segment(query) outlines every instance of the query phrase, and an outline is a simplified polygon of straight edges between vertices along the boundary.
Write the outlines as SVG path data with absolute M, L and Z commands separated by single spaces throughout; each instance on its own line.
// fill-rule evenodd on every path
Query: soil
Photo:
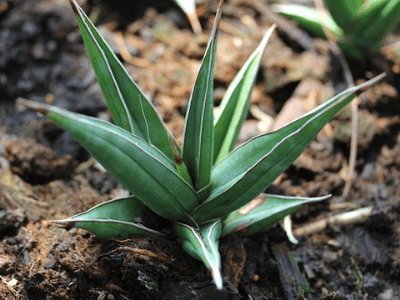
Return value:
M 69 135 L 45 119 L 16 105 L 16 99 L 20 97 L 52 104 L 75 112 L 111 119 L 86 53 L 68 0 L 0 0 L 0 299 L 323 299 L 400 299 L 400 117 L 399 85 L 400 58 L 396 52 L 370 56 L 361 62 L 349 61 L 354 78 L 360 82 L 386 71 L 388 76 L 357 99 L 360 114 L 356 169 L 349 195 L 343 196 L 351 133 L 349 108 L 344 109 L 317 137 L 305 152 L 266 192 L 278 194 L 308 196 L 333 195 L 329 200 L 303 207 L 292 216 L 294 231 L 304 230 L 306 225 L 361 208 L 368 208 L 370 215 L 348 223 L 329 222 L 319 230 L 298 236 L 299 244 L 289 243 L 281 224 L 251 237 L 228 236 L 222 239 L 220 249 L 223 262 L 224 290 L 216 291 L 206 267 L 183 252 L 169 222 L 149 213 L 150 226 L 165 233 L 165 237 L 134 237 L 124 240 L 101 240 L 83 230 L 60 228 L 48 221 L 64 218 L 83 211 L 101 202 L 127 193 L 110 175 L 103 171 Z M 266 1 L 230 0 L 224 4 L 215 75 L 215 103 L 219 104 L 228 85 L 272 23 L 277 22 L 278 26 L 265 52 L 260 73 L 252 97 L 252 109 L 263 114 L 250 113 L 241 135 L 242 141 L 259 133 L 266 116 L 285 118 L 282 107 L 300 99 L 303 106 L 311 107 L 345 88 L 342 70 L 326 42 L 311 36 L 288 21 L 272 14 Z M 175 136 L 181 142 L 185 111 L 211 28 L 218 1 L 199 1 L 197 10 L 204 32 L 194 36 L 184 14 L 170 1 L 87 1 L 81 3 L 123 62 L 133 78 L 152 101 Z M 386 43 L 391 44 L 399 40 L 400 35 L 396 32 Z

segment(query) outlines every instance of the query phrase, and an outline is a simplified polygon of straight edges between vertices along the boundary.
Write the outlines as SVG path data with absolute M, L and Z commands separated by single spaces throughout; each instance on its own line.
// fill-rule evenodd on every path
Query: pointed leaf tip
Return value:
M 114 121 L 116 125 L 136 135 L 152 144 L 173 160 L 173 154 L 168 139 L 168 131 L 164 123 L 152 104 L 132 79 L 123 65 L 88 17 L 74 0 L 71 3 L 77 13 L 76 17 L 79 25 L 86 48 L 98 81 Z
M 221 272 L 221 266 L 220 255 L 218 251 L 219 239 L 221 232 L 221 221 L 218 220 L 204 225 L 197 229 L 182 223 L 176 223 L 176 232 L 179 237 L 183 239 L 183 247 L 186 252 L 193 257 L 203 262 L 210 272 L 217 289 L 221 290 L 223 287 L 223 282 Z
M 77 4 L 75 0 L 69 0 L 70 3 L 74 14 L 76 17 L 78 14 Z
M 84 229 L 94 234 L 101 239 L 118 238 L 127 238 L 131 235 L 136 235 L 149 236 L 162 233 L 150 229 L 139 223 L 137 223 L 137 219 L 141 219 L 143 216 L 143 205 L 141 201 L 134 196 L 129 196 L 124 198 L 118 198 L 104 202 L 93 207 L 85 212 L 76 215 L 69 218 L 52 222 L 62 226 L 75 226 L 73 227 Z
M 236 144 L 242 126 L 248 114 L 252 92 L 256 79 L 262 59 L 263 54 L 267 43 L 276 25 L 274 24 L 269 29 L 257 47 L 237 74 L 229 86 L 223 98 L 219 107 L 219 114 L 216 116 L 214 129 L 215 133 L 214 154 L 214 162 L 217 163 L 227 156 L 232 150 Z
M 210 184 L 211 169 L 213 164 L 214 136 L 213 94 L 214 72 L 218 34 L 218 25 L 221 18 L 221 7 L 219 7 L 216 15 L 214 24 L 209 39 L 207 47 L 191 95 L 188 106 L 185 122 L 183 145 L 182 158 L 187 167 L 188 171 L 193 182 L 194 188 L 198 191 L 202 190 Z M 208 192 L 204 192 L 205 198 Z
M 45 116 L 49 113 L 49 111 L 45 106 L 33 101 L 27 100 L 23 98 L 20 97 L 16 99 L 16 103 L 17 105 L 21 105 L 33 110 Z
M 241 207 L 261 193 L 301 154 L 307 146 L 328 121 L 354 98 L 357 91 L 374 84 L 386 75 L 382 74 L 358 86 L 350 88 L 330 99 L 298 119 L 276 131 L 255 137 L 232 152 L 212 169 L 211 178 L 212 186 L 208 198 L 192 212 L 191 216 L 199 225 L 208 220 L 221 217 Z

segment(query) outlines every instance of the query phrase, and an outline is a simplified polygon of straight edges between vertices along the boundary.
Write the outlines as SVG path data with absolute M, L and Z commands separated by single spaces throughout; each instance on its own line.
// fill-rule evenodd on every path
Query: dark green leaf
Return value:
M 130 197 L 114 199 L 100 204 L 84 212 L 63 220 L 53 221 L 55 223 L 63 225 L 70 225 L 87 230 L 94 234 L 98 237 L 103 239 L 116 238 L 127 238 L 133 234 L 148 236 L 161 233 L 157 232 L 137 223 L 137 219 L 142 217 L 143 205 L 139 199 L 131 195 Z
M 216 15 L 213 29 L 211 33 L 206 51 L 192 93 L 189 103 L 185 123 L 182 159 L 187 167 L 196 190 L 200 190 L 209 186 L 211 170 L 213 162 L 214 137 L 213 110 L 213 91 L 214 69 L 217 45 L 218 27 L 221 15 L 221 9 L 219 8 Z
M 223 223 L 222 236 L 226 235 L 232 232 L 237 232 L 241 235 L 251 235 L 261 230 L 264 230 L 269 228 L 284 218 L 285 216 L 290 214 L 297 210 L 304 204 L 324 200 L 330 197 L 330 195 L 322 197 L 313 198 L 293 197 L 261 194 L 243 207 L 231 213 L 224 219 Z
M 106 100 L 108 106 L 116 124 L 126 130 L 131 132 L 157 147 L 171 159 L 173 159 L 173 153 L 169 142 L 167 129 L 152 105 L 139 88 L 132 80 L 124 67 L 83 11 L 77 4 L 75 0 L 70 0 L 72 6 L 76 16 L 87 50 L 90 59 L 98 81 Z
M 360 90 L 373 84 L 383 78 L 384 74 L 356 87 L 350 88 L 312 110 L 307 114 L 278 130 L 252 139 L 235 150 L 227 157 L 214 167 L 212 174 L 212 187 L 210 197 L 192 212 L 192 218 L 199 224 L 205 221 L 223 216 L 241 207 L 261 193 L 299 156 L 322 128 L 337 112 L 351 101 Z
M 202 261 L 210 271 L 212 275 L 215 284 L 218 289 L 222 289 L 223 285 L 223 282 L 220 269 L 221 269 L 220 255 L 218 251 L 219 239 L 221 232 L 221 223 L 220 219 L 204 225 L 197 229 L 194 228 L 185 224 L 179 223 L 176 224 L 176 231 L 179 237 L 183 239 L 183 247 L 185 251 L 195 258 Z
M 275 27 L 275 24 L 267 32 L 260 44 L 240 70 L 228 88 L 221 102 L 219 113 L 215 122 L 215 135 L 214 154 L 215 162 L 218 162 L 227 156 L 228 153 L 233 149 L 236 144 L 241 127 L 248 114 L 251 95 L 255 82 L 265 47 Z
M 90 154 L 126 188 L 155 212 L 163 217 L 174 220 L 184 220 L 187 216 L 199 203 L 198 195 L 189 184 L 178 175 L 174 165 L 160 150 L 147 142 L 115 125 L 98 119 L 70 112 L 59 108 L 24 100 L 23 104 L 40 112 L 70 133 Z

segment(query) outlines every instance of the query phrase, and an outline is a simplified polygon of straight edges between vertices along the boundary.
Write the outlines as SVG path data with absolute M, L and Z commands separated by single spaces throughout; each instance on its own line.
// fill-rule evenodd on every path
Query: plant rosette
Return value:
M 49 118 L 68 132 L 109 172 L 130 192 L 131 196 L 105 202 L 77 215 L 54 222 L 88 230 L 100 238 L 125 238 L 135 234 L 148 236 L 162 234 L 137 222 L 143 215 L 143 203 L 161 217 L 174 221 L 176 234 L 182 241 L 183 248 L 193 257 L 202 261 L 211 272 L 214 283 L 219 290 L 223 288 L 220 257 L 218 250 L 219 238 L 234 232 L 249 234 L 268 228 L 306 203 L 324 200 L 329 196 L 312 198 L 292 197 L 262 194 L 266 189 L 303 151 L 328 121 L 366 87 L 371 86 L 385 75 L 379 76 L 356 87 L 351 88 L 330 99 L 300 118 L 278 130 L 255 137 L 235 149 L 239 131 L 248 113 L 250 98 L 265 47 L 275 27 L 271 27 L 230 85 L 220 105 L 218 116 L 213 116 L 213 78 L 222 1 L 219 7 L 200 69 L 191 94 L 185 120 L 183 145 L 178 145 L 149 100 L 132 80 L 123 66 L 75 0 L 70 0 L 97 78 L 113 118 L 114 124 L 56 107 L 25 100 L 21 103 Z

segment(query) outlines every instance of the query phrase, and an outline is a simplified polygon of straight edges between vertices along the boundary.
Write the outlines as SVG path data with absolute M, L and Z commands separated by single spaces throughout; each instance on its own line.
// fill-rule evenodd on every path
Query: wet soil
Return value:
M 48 220 L 64 218 L 83 211 L 100 202 L 126 194 L 123 188 L 97 165 L 90 157 L 68 134 L 35 113 L 23 110 L 15 104 L 18 97 L 49 103 L 74 111 L 106 119 L 110 117 L 86 55 L 68 0 L 2 0 L 0 6 L 0 299 L 333 299 L 400 299 L 400 183 L 400 114 L 399 83 L 400 59 L 396 51 L 366 58 L 363 62 L 350 61 L 350 66 L 357 83 L 387 70 L 388 75 L 383 81 L 361 95 L 358 101 L 360 115 L 356 172 L 349 194 L 344 198 L 343 191 L 349 155 L 351 111 L 347 107 L 320 133 L 305 152 L 266 192 L 305 196 L 333 195 L 329 200 L 304 207 L 292 216 L 293 227 L 299 241 L 297 245 L 289 242 L 281 224 L 251 237 L 228 236 L 220 241 L 225 285 L 222 291 L 216 291 L 206 267 L 184 253 L 173 234 L 170 223 L 148 212 L 152 228 L 165 232 L 165 237 L 135 237 L 125 240 L 101 240 L 82 230 L 58 228 Z M 262 66 L 252 97 L 252 110 L 241 134 L 242 141 L 263 131 L 267 125 L 267 115 L 282 120 L 289 118 L 283 111 L 305 111 L 345 88 L 342 73 L 326 42 L 315 38 L 272 13 L 265 1 L 231 0 L 224 5 L 215 76 L 215 104 L 219 103 L 228 85 L 271 24 L 276 21 L 278 25 L 263 58 Z M 133 78 L 150 98 L 177 139 L 181 141 L 185 110 L 211 27 L 217 5 L 216 1 L 198 1 L 198 13 L 204 32 L 199 37 L 193 34 L 184 15 L 171 1 L 135 1 L 131 8 L 126 1 L 87 1 L 80 1 L 119 56 Z M 366 207 L 368 214 L 340 224 L 331 217 Z M 325 225 L 304 233 L 315 221 L 328 221 Z M 386 43 L 397 42 L 400 37 L 396 32 Z

